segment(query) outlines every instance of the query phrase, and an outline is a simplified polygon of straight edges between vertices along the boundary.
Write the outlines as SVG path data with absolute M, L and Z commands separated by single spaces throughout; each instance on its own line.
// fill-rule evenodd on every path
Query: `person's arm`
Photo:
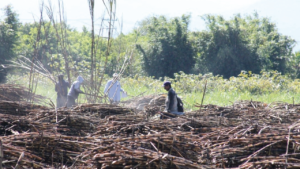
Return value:
M 80 90 L 80 84 L 77 82 L 74 87 L 74 90 L 79 93 L 83 93 L 84 92 Z
M 168 94 L 169 103 L 167 109 L 168 112 L 171 112 L 171 110 L 174 104 L 174 98 L 175 96 L 173 92 L 169 91 Z
M 120 89 L 121 93 L 122 91 L 121 95 L 121 99 L 122 98 L 128 97 L 127 92 L 121 88 Z
M 126 93 L 127 95 L 126 91 L 121 88 L 121 85 L 119 81 L 116 82 L 119 83 L 120 88 L 120 92 Z
M 58 92 L 57 86 L 57 82 L 55 85 L 55 91 Z
M 83 93 L 83 91 L 82 91 L 78 88 L 77 90 L 75 87 L 75 91 L 79 93 Z
M 108 81 L 106 85 L 104 90 L 104 94 L 105 94 L 110 86 L 111 82 L 112 81 Z

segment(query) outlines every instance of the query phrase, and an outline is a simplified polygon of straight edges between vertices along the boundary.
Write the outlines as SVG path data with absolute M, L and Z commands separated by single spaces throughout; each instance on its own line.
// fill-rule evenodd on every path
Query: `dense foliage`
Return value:
M 208 29 L 205 31 L 192 33 L 198 38 L 195 38 L 195 45 L 198 52 L 197 63 L 195 68 L 195 72 L 212 72 L 216 75 L 222 75 L 227 78 L 238 75 L 243 70 L 251 71 L 257 73 L 258 73 L 262 70 L 276 70 L 280 72 L 285 73 L 289 71 L 287 62 L 291 59 L 292 51 L 295 41 L 289 37 L 280 34 L 277 29 L 275 24 L 271 22 L 269 18 L 260 18 L 256 12 L 254 15 L 244 17 L 244 18 L 237 14 L 232 20 L 226 20 L 220 16 L 214 16 L 208 15 L 204 16 Z
M 7 72 L 8 71 L 3 68 L 3 65 L 7 63 L 7 61 L 13 59 L 16 55 L 14 50 L 16 46 L 18 41 L 18 37 L 17 33 L 19 25 L 18 19 L 18 15 L 14 12 L 13 11 L 11 6 L 6 6 L 3 10 L 5 17 L 4 21 L 0 21 L 0 82 L 4 82 Z
M 279 33 L 276 24 L 272 23 L 269 18 L 259 17 L 257 13 L 243 17 L 238 14 L 231 19 L 227 20 L 220 16 L 205 15 L 203 18 L 206 22 L 207 29 L 202 31 L 190 32 L 188 28 L 190 21 L 190 15 L 184 15 L 180 17 L 170 18 L 163 16 L 150 17 L 143 20 L 136 29 L 125 35 L 121 33 L 114 37 L 108 53 L 106 53 L 108 48 L 105 37 L 101 34 L 95 36 L 95 41 L 97 49 L 94 54 L 95 69 L 99 70 L 95 76 L 97 77 L 104 73 L 110 76 L 114 73 L 120 71 L 125 60 L 128 59 L 128 49 L 135 49 L 129 62 L 130 64 L 124 72 L 124 75 L 132 77 L 136 75 L 149 76 L 156 78 L 165 77 L 165 76 L 175 78 L 177 72 L 183 72 L 186 74 L 208 74 L 210 73 L 228 78 L 239 75 L 241 71 L 250 71 L 257 74 L 262 71 L 278 71 L 284 75 L 288 75 L 293 78 L 298 78 L 300 74 L 300 56 L 299 52 L 292 53 L 295 42 L 292 38 Z M 62 56 L 67 56 L 72 77 L 73 78 L 79 74 L 90 77 L 91 71 L 91 32 L 85 27 L 80 31 L 73 29 L 63 22 L 56 23 L 56 27 L 48 21 L 37 22 L 33 23 L 19 24 L 17 15 L 9 5 L 4 9 L 5 19 L 0 22 L 0 64 L 6 64 L 8 60 L 14 59 L 17 55 L 26 57 L 31 60 L 34 57 L 42 62 L 45 67 L 54 75 L 66 72 L 65 61 L 67 60 Z M 3 83 L 6 70 L 1 67 L 0 72 L 0 78 Z M 64 36 L 60 35 L 61 31 L 60 28 L 65 28 Z M 65 43 L 65 50 L 61 44 L 60 43 Z M 108 54 L 107 61 L 105 55 Z M 67 54 L 63 52 L 66 50 Z
M 144 21 L 142 25 L 141 25 L 144 36 L 147 36 L 148 41 L 147 45 L 137 45 L 137 49 L 141 52 L 143 59 L 143 67 L 147 74 L 156 78 L 166 76 L 173 77 L 175 72 L 182 71 L 186 73 L 189 73 L 194 64 L 193 49 L 191 44 L 188 39 L 188 27 L 190 20 L 190 16 L 183 16 L 180 18 L 175 18 L 171 20 L 167 20 L 163 15 L 159 17 L 152 17 Z

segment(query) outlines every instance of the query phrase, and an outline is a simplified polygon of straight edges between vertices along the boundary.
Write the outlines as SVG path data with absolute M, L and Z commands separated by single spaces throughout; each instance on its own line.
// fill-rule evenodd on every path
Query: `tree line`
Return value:
M 227 20 L 221 16 L 205 15 L 201 18 L 205 19 L 206 29 L 202 31 L 189 31 L 190 15 L 183 15 L 180 17 L 168 18 L 164 16 L 155 16 L 147 18 L 139 22 L 139 26 L 126 35 L 122 33 L 113 38 L 109 53 L 107 64 L 103 73 L 111 75 L 121 69 L 122 64 L 126 58 L 126 50 L 131 47 L 135 49 L 129 65 L 124 73 L 125 76 L 143 75 L 152 76 L 156 78 L 167 76 L 174 77 L 174 74 L 181 71 L 188 74 L 203 74 L 211 72 L 215 75 L 219 75 L 228 78 L 232 76 L 237 76 L 242 71 L 250 71 L 254 73 L 275 70 L 284 74 L 290 75 L 294 78 L 299 78 L 299 72 L 300 52 L 293 53 L 293 48 L 296 44 L 295 40 L 280 33 L 277 28 L 270 18 L 260 17 L 257 12 L 251 15 L 242 16 L 238 14 Z M 1 82 L 4 82 L 7 71 L 5 67 L 9 60 L 16 60 L 20 55 L 30 59 L 33 57 L 41 61 L 46 68 L 54 74 L 59 74 L 65 72 L 63 55 L 63 51 L 59 44 L 57 32 L 51 23 L 48 21 L 21 24 L 18 19 L 18 15 L 10 5 L 3 9 L 4 21 L 0 21 L 0 76 Z M 69 64 L 70 70 L 88 74 L 91 68 L 91 31 L 84 27 L 80 32 L 72 28 L 68 25 L 64 23 L 57 24 L 65 24 L 67 39 L 67 51 L 71 61 Z M 97 42 L 97 50 L 94 55 L 99 56 L 98 62 L 104 62 L 104 58 L 99 57 L 107 51 L 107 45 L 101 34 L 94 37 Z M 37 36 L 40 42 L 36 47 Z M 43 25 L 43 30 L 38 26 Z

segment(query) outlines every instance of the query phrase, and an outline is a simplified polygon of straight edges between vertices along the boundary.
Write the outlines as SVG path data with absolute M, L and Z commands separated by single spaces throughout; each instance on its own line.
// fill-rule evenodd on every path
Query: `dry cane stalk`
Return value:
M 204 90 L 203 94 L 200 107 L 199 113 L 201 113 L 201 110 L 203 103 L 206 91 L 207 81 L 206 79 L 205 84 Z
M 34 46 L 34 56 L 32 57 L 31 64 L 30 72 L 29 83 L 29 87 L 28 87 L 30 91 L 31 94 L 33 91 L 34 77 L 34 73 L 35 71 L 33 63 L 34 63 L 36 58 L 37 58 L 38 47 L 37 47 L 40 41 L 41 28 L 43 15 L 43 3 L 40 9 L 40 19 L 38 28 L 38 32 Z M 32 98 L 31 97 L 29 101 L 32 102 Z
M 57 27 L 57 25 L 54 18 L 53 13 L 54 13 L 52 9 L 51 2 L 52 1 L 48 0 L 49 6 L 48 8 L 47 6 L 47 14 L 50 20 L 51 23 L 52 21 L 53 27 L 54 27 L 57 39 L 58 40 L 61 47 L 62 53 L 63 51 L 63 55 L 65 62 L 65 70 L 67 74 L 68 78 L 69 85 L 70 83 L 71 85 L 71 79 L 69 65 L 68 54 L 66 48 L 66 47 L 63 40 L 62 39 L 66 38 L 63 33 L 61 34 L 63 35 L 59 36 L 59 31 Z M 61 11 L 59 11 L 60 16 L 62 15 Z M 60 4 L 59 2 L 59 6 L 60 8 Z M 62 30 L 61 32 L 63 32 Z
M 107 45 L 107 49 L 105 53 L 105 58 L 104 69 L 105 69 L 107 65 L 108 59 L 109 54 L 112 41 L 111 36 L 113 32 L 114 26 L 115 13 L 116 5 L 116 0 L 108 0 L 108 7 L 105 3 L 104 0 L 103 1 L 103 3 L 105 6 L 109 16 L 109 25 L 108 34 Z M 102 75 L 100 80 L 100 84 L 102 84 L 102 81 L 104 77 L 104 73 L 103 71 L 103 75 Z
M 20 163 L 24 156 L 24 152 L 22 152 L 16 164 L 15 168 L 17 169 L 18 167 L 19 162 Z
M 274 142 L 265 146 L 252 154 L 248 157 L 245 159 L 248 159 L 246 162 L 241 165 L 242 166 L 246 165 L 251 159 L 257 155 L 262 151 L 267 148 L 273 145 L 283 141 L 284 140 L 281 140 Z
M 2 163 L 4 155 L 3 152 L 2 140 L 0 138 L 0 169 L 2 169 Z

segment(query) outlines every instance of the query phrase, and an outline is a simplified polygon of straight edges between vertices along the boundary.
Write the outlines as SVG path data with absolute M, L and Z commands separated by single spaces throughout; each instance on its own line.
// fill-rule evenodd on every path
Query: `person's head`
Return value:
M 61 74 L 59 75 L 58 76 L 58 80 L 59 82 L 63 80 L 63 75 Z
M 79 83 L 83 83 L 84 79 L 80 76 L 79 77 L 78 75 L 77 80 Z
M 119 80 L 119 75 L 116 73 L 114 73 L 113 76 L 113 78 Z
M 167 81 L 163 83 L 163 86 L 165 90 L 169 91 L 171 87 L 171 82 Z

